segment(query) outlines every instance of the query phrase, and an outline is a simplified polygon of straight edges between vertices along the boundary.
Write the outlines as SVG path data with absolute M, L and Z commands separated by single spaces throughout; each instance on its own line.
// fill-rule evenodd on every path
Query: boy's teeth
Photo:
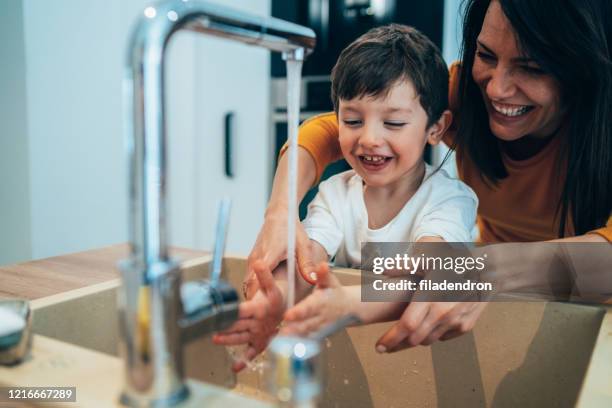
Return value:
M 365 155 L 361 156 L 363 157 L 365 161 L 378 162 L 382 161 L 386 158 L 383 156 L 376 156 Z
M 529 110 L 529 106 L 522 106 L 511 108 L 502 106 L 492 102 L 491 104 L 495 111 L 509 117 L 515 117 L 521 115 L 525 113 Z

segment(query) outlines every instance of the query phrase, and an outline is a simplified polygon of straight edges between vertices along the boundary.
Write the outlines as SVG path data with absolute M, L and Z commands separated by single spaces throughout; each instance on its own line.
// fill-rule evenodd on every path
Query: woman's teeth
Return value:
M 491 104 L 495 111 L 505 116 L 511 117 L 515 117 L 524 114 L 532 109 L 532 107 L 527 105 L 514 107 L 509 107 L 501 105 L 491 102 Z

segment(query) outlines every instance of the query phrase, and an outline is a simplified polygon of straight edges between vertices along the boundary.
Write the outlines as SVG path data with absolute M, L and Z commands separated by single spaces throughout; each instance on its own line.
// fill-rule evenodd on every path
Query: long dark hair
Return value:
M 561 86 L 561 93 L 568 110 L 567 127 L 568 135 L 561 152 L 567 166 L 564 170 L 566 177 L 558 207 L 559 225 L 559 238 L 565 235 L 568 219 L 572 221 L 576 236 L 605 225 L 612 212 L 612 21 L 612 0 L 495 0 L 500 2 L 503 11 L 516 33 L 519 48 L 556 79 Z M 456 147 L 473 161 L 487 182 L 494 184 L 508 175 L 503 163 L 498 140 L 491 132 L 482 95 L 471 74 L 476 48 L 476 42 L 491 0 L 466 0 L 463 27 L 462 66 L 459 79 L 457 136 Z

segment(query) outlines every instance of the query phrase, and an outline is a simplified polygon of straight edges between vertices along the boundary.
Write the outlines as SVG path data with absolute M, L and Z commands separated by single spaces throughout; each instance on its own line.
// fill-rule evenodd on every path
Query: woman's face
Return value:
M 495 136 L 505 141 L 513 141 L 526 136 L 545 138 L 553 134 L 561 124 L 563 113 L 559 84 L 552 76 L 542 71 L 537 64 L 519 51 L 512 26 L 503 13 L 500 2 L 493 0 L 488 9 L 477 42 L 477 48 L 472 73 L 473 79 L 482 92 L 489 118 L 489 126 Z

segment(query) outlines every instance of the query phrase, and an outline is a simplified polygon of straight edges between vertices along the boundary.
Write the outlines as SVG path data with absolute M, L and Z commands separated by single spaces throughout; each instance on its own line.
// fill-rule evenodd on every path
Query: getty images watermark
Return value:
M 362 262 L 361 269 L 362 301 L 393 301 L 398 300 L 411 301 L 417 292 L 420 301 L 483 301 L 489 299 L 495 290 L 493 283 L 483 280 L 487 267 L 488 253 L 474 253 L 474 244 L 452 243 L 363 243 L 362 248 Z
M 509 243 L 478 245 L 471 243 L 422 243 L 392 242 L 386 243 L 362 243 L 361 284 L 361 301 L 434 301 L 438 302 L 487 301 L 509 301 L 572 300 L 591 303 L 609 302 L 612 297 L 612 244 L 608 242 L 596 243 L 551 242 Z

